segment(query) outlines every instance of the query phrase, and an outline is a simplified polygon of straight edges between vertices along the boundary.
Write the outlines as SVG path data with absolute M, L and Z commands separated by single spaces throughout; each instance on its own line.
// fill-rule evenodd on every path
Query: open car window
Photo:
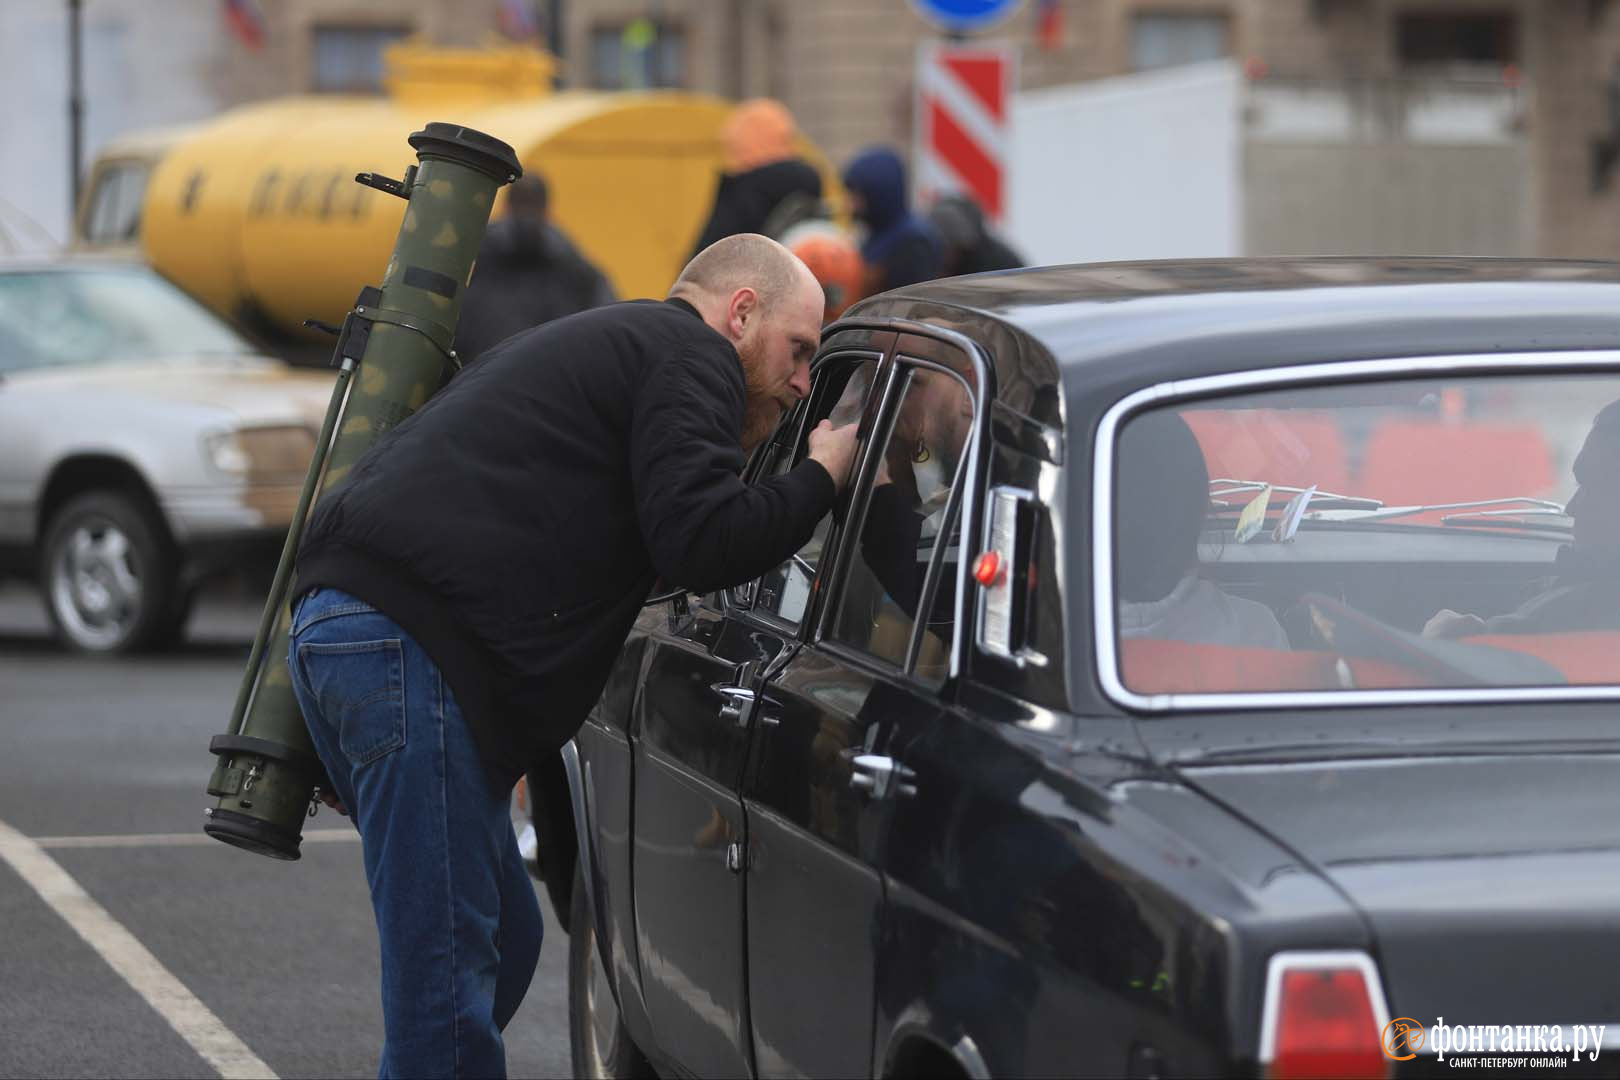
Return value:
M 1620 375 L 1550 374 L 1391 380 L 1210 398 L 1137 412 L 1122 420 L 1113 449 L 1111 559 L 1112 628 L 1120 682 L 1141 695 L 1343 690 L 1620 684 Z
M 764 452 L 757 479 L 784 473 L 802 461 L 807 451 L 807 434 L 823 419 L 831 419 L 836 426 L 859 422 L 874 405 L 873 390 L 879 359 L 870 353 L 832 357 L 819 368 L 811 396 L 791 422 L 784 425 Z M 739 593 L 739 601 L 759 613 L 796 626 L 802 621 L 809 605 L 811 590 L 833 522 L 830 513 L 819 521 L 809 541 L 796 554 Z
M 881 442 L 876 475 L 848 560 L 849 570 L 826 636 L 935 685 L 945 680 L 954 637 L 957 583 L 955 568 L 960 559 L 960 499 L 952 497 L 961 482 L 973 428 L 974 404 L 968 381 L 954 370 L 940 365 L 902 358 L 898 367 L 894 408 Z

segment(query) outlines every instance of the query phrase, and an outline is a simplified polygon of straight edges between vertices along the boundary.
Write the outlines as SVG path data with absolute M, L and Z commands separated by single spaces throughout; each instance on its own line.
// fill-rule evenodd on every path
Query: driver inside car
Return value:
M 1159 410 L 1129 421 L 1117 445 L 1118 481 L 1115 500 L 1118 619 L 1120 637 L 1176 640 L 1189 643 L 1288 650 L 1291 643 L 1272 610 L 1260 602 L 1232 596 L 1198 574 L 1198 546 L 1209 504 L 1209 477 L 1203 453 L 1189 425 L 1176 412 Z
M 1620 400 L 1600 410 L 1571 468 L 1578 487 L 1564 508 L 1572 520 L 1571 543 L 1558 549 L 1553 577 L 1544 590 L 1512 612 L 1486 617 L 1443 609 L 1430 618 L 1421 631 L 1426 638 L 1457 638 L 1482 634 L 1546 633 L 1620 629 Z
M 948 498 L 973 422 L 973 404 L 967 388 L 951 374 L 920 367 L 912 373 L 878 472 L 862 537 L 862 556 L 889 594 L 908 616 L 915 617 L 927 564 L 917 557 L 920 543 L 939 534 Z M 936 594 L 936 608 L 949 605 L 950 592 L 943 590 Z M 949 619 L 948 610 L 936 615 Z

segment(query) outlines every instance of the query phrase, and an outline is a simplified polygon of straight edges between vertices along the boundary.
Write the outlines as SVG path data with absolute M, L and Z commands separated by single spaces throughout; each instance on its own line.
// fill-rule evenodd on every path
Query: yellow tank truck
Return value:
M 621 297 L 662 296 L 683 263 L 708 213 L 721 163 L 720 131 L 732 103 L 719 98 L 672 91 L 630 92 L 551 91 L 553 59 L 529 46 L 458 51 L 402 42 L 385 53 L 385 96 L 306 96 L 241 106 L 201 124 L 139 133 L 108 145 L 94 163 L 76 219 L 76 248 L 134 250 L 170 279 L 223 315 L 273 341 L 330 341 L 302 325 L 307 318 L 338 324 L 362 286 L 380 277 L 400 226 L 403 202 L 353 182 L 359 171 L 399 177 L 413 160 L 405 138 L 431 120 L 464 124 L 513 145 L 525 170 L 539 171 L 550 184 L 552 218 L 607 275 Z M 827 192 L 837 191 L 837 179 L 823 155 L 807 144 L 803 154 L 820 168 Z

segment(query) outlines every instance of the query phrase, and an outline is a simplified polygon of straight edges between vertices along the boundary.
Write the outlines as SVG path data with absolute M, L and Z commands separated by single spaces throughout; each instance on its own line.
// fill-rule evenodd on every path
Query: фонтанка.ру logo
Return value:
M 1418 1021 L 1403 1017 L 1391 1020 L 1384 1028 L 1382 1039 L 1384 1053 L 1393 1060 L 1400 1061 L 1411 1060 L 1423 1048 L 1426 1036 L 1426 1028 Z
M 1431 1028 L 1410 1017 L 1397 1017 L 1386 1024 L 1380 1037 L 1385 1055 L 1396 1062 L 1410 1060 L 1426 1049 L 1449 1067 L 1526 1068 L 1567 1066 L 1572 1060 L 1596 1061 L 1601 1051 L 1607 1024 L 1550 1025 L 1546 1024 L 1490 1025 L 1447 1025 L 1442 1016 Z

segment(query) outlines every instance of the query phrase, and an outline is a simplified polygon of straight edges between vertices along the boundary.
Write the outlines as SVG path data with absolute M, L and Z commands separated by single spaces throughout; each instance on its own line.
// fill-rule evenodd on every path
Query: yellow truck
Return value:
M 525 46 L 460 51 L 402 42 L 386 53 L 385 95 L 376 97 L 305 96 L 241 106 L 198 125 L 139 133 L 107 145 L 93 165 L 77 212 L 75 248 L 135 250 L 168 278 L 236 323 L 278 342 L 323 340 L 302 325 L 307 317 L 338 324 L 362 286 L 380 278 L 399 227 L 405 203 L 353 182 L 356 173 L 369 171 L 398 178 L 413 160 L 405 137 L 429 121 L 459 122 L 512 144 L 524 168 L 542 173 L 550 185 L 552 218 L 607 275 L 621 297 L 661 296 L 680 269 L 708 213 L 721 165 L 721 129 L 732 103 L 691 93 L 551 91 L 553 62 L 547 54 Z M 818 151 L 804 143 L 803 154 L 821 170 L 829 193 L 837 180 Z

